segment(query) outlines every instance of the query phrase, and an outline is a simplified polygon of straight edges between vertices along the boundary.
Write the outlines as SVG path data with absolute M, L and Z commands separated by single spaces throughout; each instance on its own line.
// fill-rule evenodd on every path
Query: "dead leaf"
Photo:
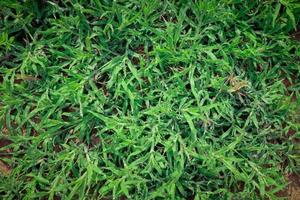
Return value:
M 11 172 L 11 169 L 7 164 L 0 160 L 0 173 L 4 175 L 4 176 L 8 176 Z

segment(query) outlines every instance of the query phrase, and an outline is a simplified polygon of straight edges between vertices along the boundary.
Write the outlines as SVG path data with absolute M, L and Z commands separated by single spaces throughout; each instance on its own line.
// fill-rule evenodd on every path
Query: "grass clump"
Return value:
M 127 1 L 92 0 L 40 1 L 27 0 L 21 1 L 5 0 L 0 2 L 1 23 L 0 54 L 0 120 L 1 140 L 4 145 L 0 146 L 1 164 L 0 193 L 3 199 L 276 199 L 276 193 L 286 187 L 285 174 L 299 171 L 299 130 L 300 44 L 293 36 L 299 22 L 300 4 L 295 1 L 271 1 L 267 0 L 247 1 L 212 0 L 208 1 L 146 1 L 141 0 Z

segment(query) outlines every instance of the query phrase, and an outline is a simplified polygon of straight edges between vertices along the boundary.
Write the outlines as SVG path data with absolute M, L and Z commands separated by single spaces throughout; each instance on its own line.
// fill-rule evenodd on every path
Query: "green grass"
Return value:
M 299 172 L 300 150 L 298 141 L 300 133 L 299 116 L 300 90 L 300 43 L 290 37 L 300 24 L 300 4 L 291 0 L 211 0 L 207 1 L 137 0 L 128 1 L 92 0 L 41 1 L 29 0 L 18 1 L 2 0 L 0 6 L 0 120 L 1 141 L 10 140 L 11 144 L 0 147 L 1 164 L 12 170 L 1 170 L 0 181 L 0 199 L 210 199 L 277 199 L 276 192 L 285 188 L 288 182 L 283 175 Z

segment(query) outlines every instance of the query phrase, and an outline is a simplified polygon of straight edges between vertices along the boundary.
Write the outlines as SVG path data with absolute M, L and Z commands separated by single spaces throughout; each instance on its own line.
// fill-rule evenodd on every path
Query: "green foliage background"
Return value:
M 0 180 L 0 195 L 5 199 L 122 199 L 275 199 L 277 192 L 287 185 L 284 174 L 299 171 L 299 147 L 296 141 L 299 136 L 300 43 L 293 38 L 300 21 L 300 3 L 290 0 L 260 0 L 246 1 L 238 0 L 180 1 L 162 0 L 100 1 L 68 0 L 64 1 L 2 0 L 0 4 L 0 123 L 1 137 L 13 141 L 10 145 L 0 148 L 0 157 L 13 169 L 9 175 L 2 174 Z

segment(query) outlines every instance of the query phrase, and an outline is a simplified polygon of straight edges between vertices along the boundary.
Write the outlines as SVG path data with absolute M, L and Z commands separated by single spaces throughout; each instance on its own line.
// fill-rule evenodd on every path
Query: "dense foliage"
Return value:
M 300 4 L 291 0 L 197 0 L 140 0 L 125 1 L 94 0 L 88 1 L 80 0 L 24 1 L 2 0 L 0 4 L 0 137 L 9 144 L 0 147 L 1 164 L 11 168 L 0 175 L 0 194 L 3 199 L 209 199 L 275 199 L 277 192 L 286 187 L 285 174 L 299 171 L 299 148 L 296 143 L 299 133 L 300 44 L 294 37 L 300 18 Z

